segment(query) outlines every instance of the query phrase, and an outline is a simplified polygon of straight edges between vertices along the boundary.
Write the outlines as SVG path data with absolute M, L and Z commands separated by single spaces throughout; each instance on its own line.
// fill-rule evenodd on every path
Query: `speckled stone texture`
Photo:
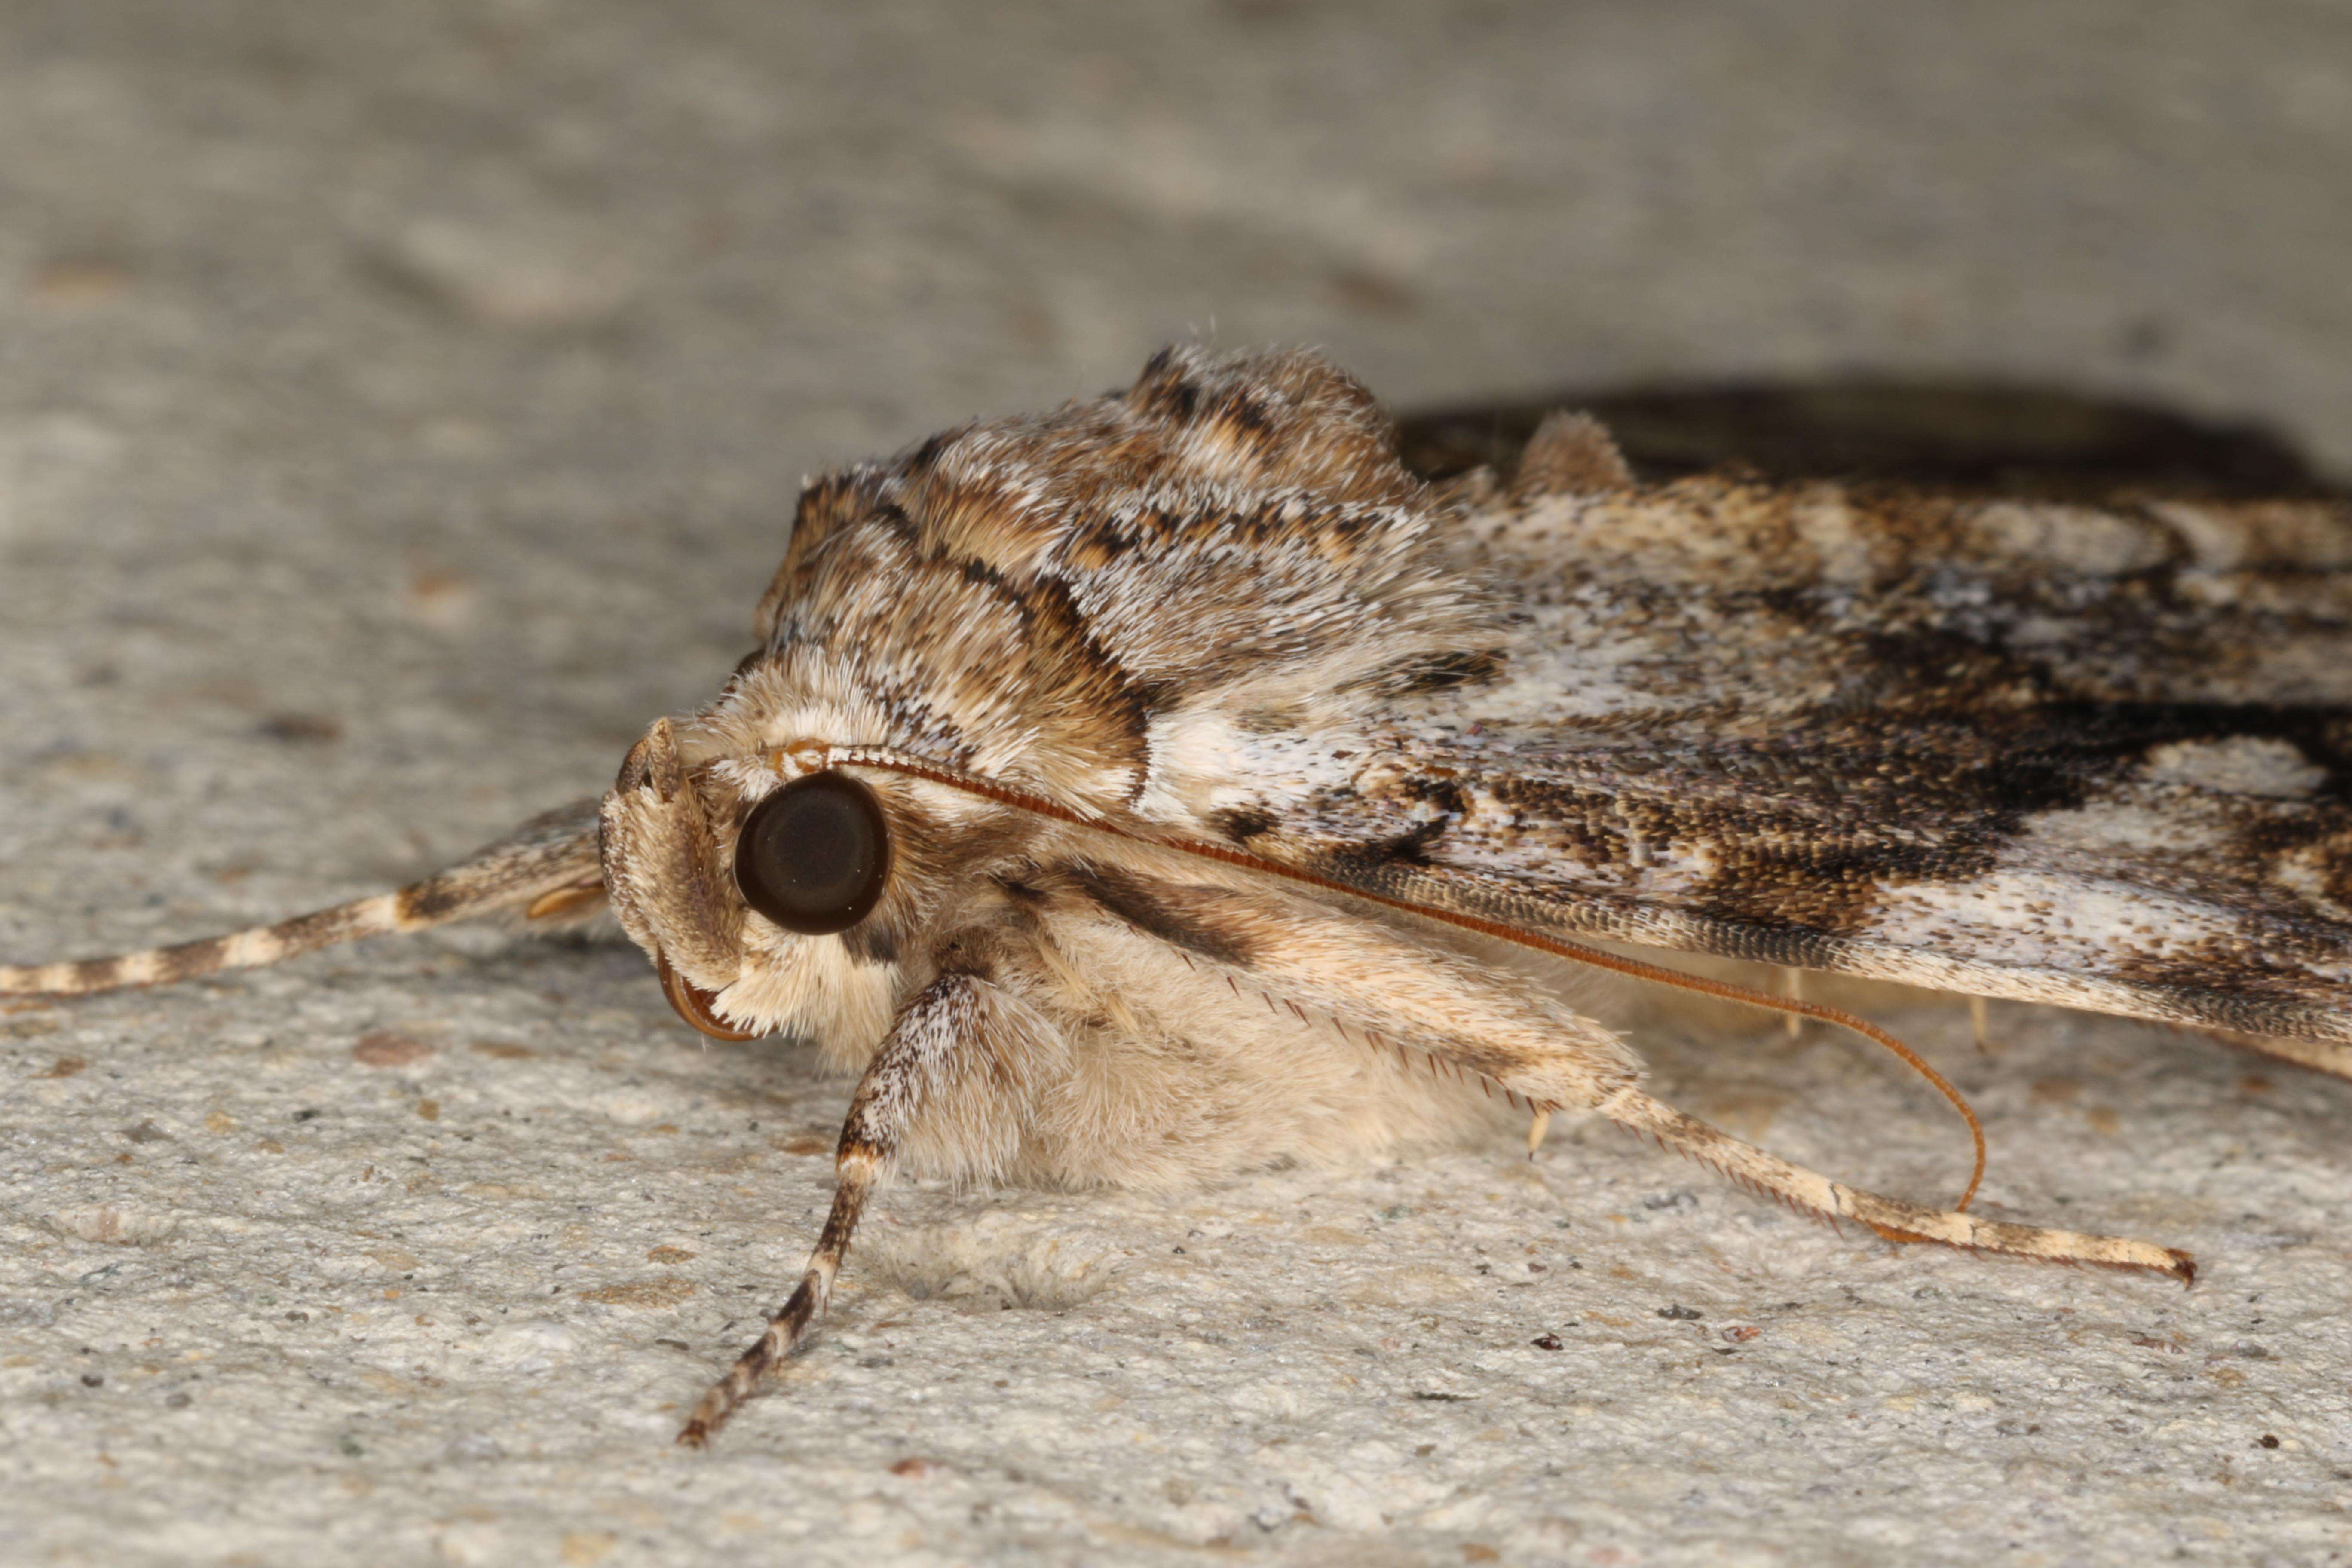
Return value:
M 289 4 L 19 0 L 0 20 L 0 954 L 30 960 L 199 934 L 383 887 L 603 783 L 649 718 L 704 698 L 740 654 L 800 475 L 959 419 L 1115 384 L 1165 337 L 1317 342 L 1404 403 L 1580 384 L 1850 369 L 2047 380 L 2268 420 L 2339 469 L 2352 462 L 2352 21 L 2325 5 L 1315 5 L 808 7 L 753 0 Z M 12 1564 L 1292 1563 L 2339 1563 L 2352 1556 L 2352 1088 L 2147 1027 L 1997 1005 L 1998 1057 L 1975 1055 L 1963 1012 L 1874 1002 L 1978 1099 L 1996 1145 L 1987 1210 L 2158 1237 L 2200 1256 L 2199 1286 L 2007 1265 L 1832 1235 L 1604 1130 L 1563 1125 L 1532 1164 L 1511 1141 L 1360 1172 L 1272 1173 L 1185 1200 L 905 1189 L 883 1200 L 814 1351 L 703 1456 L 667 1446 L 678 1416 L 791 1282 L 821 1213 L 845 1092 L 780 1045 L 709 1047 L 673 1021 L 635 951 L 460 931 L 174 991 L 0 1011 L 0 1560 Z M 1966 1148 L 1938 1102 L 1846 1040 L 1728 1024 L 1614 995 L 1675 1100 L 1804 1161 L 1890 1191 L 1948 1196 Z

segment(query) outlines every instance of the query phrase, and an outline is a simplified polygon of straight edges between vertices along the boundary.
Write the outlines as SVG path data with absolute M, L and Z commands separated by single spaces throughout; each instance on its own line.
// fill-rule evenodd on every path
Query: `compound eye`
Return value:
M 879 802 L 866 785 L 837 773 L 820 773 L 792 781 L 760 801 L 745 822 L 735 847 L 734 874 L 739 889 L 751 908 L 783 929 L 805 935 L 832 934 L 855 926 L 873 910 L 887 884 L 891 857 L 887 823 Z

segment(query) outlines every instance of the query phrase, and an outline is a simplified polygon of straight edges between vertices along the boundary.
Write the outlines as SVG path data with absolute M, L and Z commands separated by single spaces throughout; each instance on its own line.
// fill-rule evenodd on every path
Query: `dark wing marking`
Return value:
M 1342 880 L 1507 920 L 1619 940 L 2273 1035 L 2352 1040 L 2352 805 L 2338 792 L 2348 772 L 2309 740 L 2308 718 L 2263 710 L 2056 709 L 2005 716 L 2001 722 L 1793 727 L 1771 741 L 1647 745 L 1603 731 L 1581 743 L 1563 730 L 1444 739 L 1399 733 L 1389 760 L 1362 775 L 1358 791 L 1326 795 L 1276 830 L 1282 853 Z
M 2323 486 L 2303 454 L 2259 426 L 2190 418 L 2170 410 L 2040 385 L 1826 378 L 1814 380 L 1592 390 L 1407 414 L 1399 422 L 1400 455 L 1407 468 L 1425 479 L 1448 479 L 1482 465 L 1510 473 L 1542 421 L 1559 409 L 1583 410 L 1606 425 L 1639 472 L 1654 477 L 1679 476 L 1738 464 L 1780 481 L 1858 477 L 2008 494 L 2096 499 L 2124 489 L 2254 499 L 2317 492 Z
M 1519 590 L 1521 636 L 1496 682 L 1397 702 L 1350 786 L 1282 803 L 1249 846 L 1381 890 L 1585 934 L 2273 1035 L 2352 1041 L 2352 506 L 2338 502 L 2128 501 L 2099 508 L 1709 478 L 1593 495 L 1503 499 L 1465 517 L 1459 552 Z

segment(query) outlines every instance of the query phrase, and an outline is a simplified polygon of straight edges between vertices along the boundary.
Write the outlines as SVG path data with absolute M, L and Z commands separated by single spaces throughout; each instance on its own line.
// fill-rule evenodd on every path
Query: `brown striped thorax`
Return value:
M 841 1140 L 836 1199 L 800 1287 L 682 1434 L 703 1442 L 821 1314 L 867 1195 L 898 1170 L 966 1180 L 1172 1188 L 1274 1163 L 1336 1161 L 1488 1134 L 1502 1118 L 1596 1114 L 1810 1214 L 1855 1219 L 1885 1237 L 2190 1277 L 2187 1255 L 2147 1242 L 1976 1217 L 1879 1195 L 1793 1165 L 1652 1099 L 1635 1051 L 1496 942 L 1845 1024 L 1936 1074 L 1874 1026 L 1822 1005 L 1680 975 L 1627 950 L 1702 953 L 2223 1030 L 2309 1068 L 2352 1073 L 2352 506 L 2326 495 L 2264 500 L 2118 489 L 2033 495 L 1722 471 L 1644 480 L 1591 417 L 1556 413 L 1497 468 L 1408 468 L 1392 424 L 1360 384 L 1316 355 L 1168 350 L 1129 388 L 1042 415 L 976 423 L 809 484 L 755 621 L 756 647 L 707 707 L 651 724 L 602 800 L 565 807 L 415 888 L 258 931 L 112 959 L 0 971 L 0 993 L 80 993 L 275 961 L 327 942 L 509 910 L 541 924 L 611 908 L 688 1022 L 722 1038 L 804 1041 L 856 1081 Z
M 1451 580 L 1433 557 L 1441 508 L 1392 458 L 1388 422 L 1357 384 L 1306 355 L 1225 367 L 1171 353 L 1128 394 L 940 436 L 896 460 L 820 479 L 802 497 L 788 552 L 758 611 L 761 642 L 717 701 L 677 730 L 657 725 L 604 805 L 604 869 L 625 926 L 743 1026 L 876 1041 L 905 987 L 928 979 L 925 951 L 953 928 L 1021 923 L 999 905 L 1050 823 L 900 778 L 869 781 L 884 796 L 900 849 L 890 889 L 872 916 L 835 942 L 794 941 L 730 898 L 733 838 L 751 806 L 828 745 L 886 746 L 1027 790 L 1086 814 L 1212 835 L 1300 787 L 1344 787 L 1368 752 L 1363 721 L 1384 696 L 1457 671 L 1499 637 L 1493 602 Z M 1288 776 L 1251 776 L 1240 755 L 1273 744 Z M 687 781 L 681 791 L 638 784 L 656 774 Z

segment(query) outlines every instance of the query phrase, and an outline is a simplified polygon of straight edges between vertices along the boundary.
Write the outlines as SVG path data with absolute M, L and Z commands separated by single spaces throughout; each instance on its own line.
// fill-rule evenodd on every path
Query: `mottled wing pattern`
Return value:
M 1431 902 L 1602 937 L 2279 1036 L 2352 1041 L 2352 507 L 2339 501 L 2176 501 L 2124 496 L 2095 506 L 1709 476 L 1644 488 L 1616 468 L 1593 426 L 1560 420 L 1530 453 L 1516 488 L 1468 488 L 1454 553 L 1516 595 L 1516 637 L 1494 679 L 1401 701 L 1356 777 L 1251 827 L 1251 847 Z

